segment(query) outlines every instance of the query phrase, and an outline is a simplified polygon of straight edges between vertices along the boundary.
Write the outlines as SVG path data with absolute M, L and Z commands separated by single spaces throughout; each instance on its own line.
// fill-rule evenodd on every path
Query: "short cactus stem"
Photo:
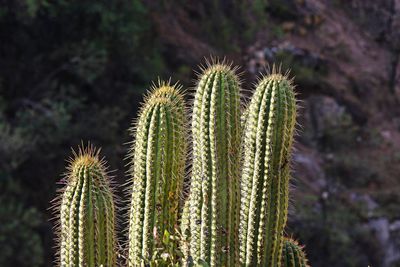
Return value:
M 107 174 L 104 161 L 99 159 L 99 151 L 90 146 L 86 148 L 80 147 L 78 153 L 74 153 L 74 158 L 70 160 L 70 165 L 66 177 L 66 186 L 62 194 L 60 213 L 60 266 L 86 266 L 90 267 L 101 266 L 115 266 L 116 262 L 115 214 L 114 200 L 109 178 Z
M 296 113 L 296 103 L 292 83 L 287 77 L 276 72 L 274 68 L 271 74 L 263 78 L 259 83 L 248 107 L 244 129 L 245 133 L 244 142 L 244 158 L 241 182 L 240 239 L 240 264 L 246 266 L 280 266 L 283 229 L 287 221 L 290 167 L 289 169 L 291 147 L 292 147 Z
M 176 234 L 175 230 L 178 225 L 178 214 L 183 185 L 187 143 L 185 129 L 186 125 L 184 99 L 179 87 L 173 86 L 168 83 L 160 82 L 159 86 L 153 88 L 147 97 L 141 110 L 139 118 L 133 130 L 134 141 L 131 151 L 131 167 L 129 172 L 132 182 L 131 189 L 131 199 L 129 215 L 128 252 L 128 266 L 141 266 L 154 263 L 156 255 L 163 247 L 163 238 L 165 234 L 169 236 Z
M 199 79 L 194 100 L 192 123 L 193 145 L 193 158 L 192 173 L 189 198 L 190 244 L 190 256 L 194 264 L 205 263 L 210 266 L 235 266 L 238 262 L 238 237 L 240 194 L 239 188 L 240 168 L 241 131 L 240 118 L 240 86 L 235 70 L 224 64 L 217 63 L 204 70 Z
M 303 250 L 303 246 L 300 246 L 297 241 L 294 240 L 290 238 L 284 238 L 282 256 L 282 266 L 285 267 L 309 267 L 307 258 Z

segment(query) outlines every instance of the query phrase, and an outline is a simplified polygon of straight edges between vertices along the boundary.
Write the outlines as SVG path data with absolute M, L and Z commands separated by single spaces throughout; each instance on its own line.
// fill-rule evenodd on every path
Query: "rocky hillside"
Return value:
M 245 66 L 244 86 L 250 90 L 259 72 L 263 72 L 268 64 L 274 63 L 281 64 L 284 70 L 290 68 L 296 82 L 300 103 L 300 107 L 297 147 L 294 157 L 293 206 L 289 227 L 306 245 L 313 266 L 400 266 L 400 140 L 400 66 L 399 62 L 400 46 L 400 0 L 354 0 L 350 1 L 306 0 L 275 0 L 255 7 L 253 3 L 233 8 L 230 1 L 222 1 L 217 5 L 207 1 L 203 3 L 187 3 L 179 7 L 166 5 L 162 9 L 150 4 L 151 15 L 171 65 L 194 65 L 208 55 L 226 56 L 234 62 Z M 213 41 L 220 40 L 226 37 L 226 44 Z M 185 80 L 185 68 L 180 76 Z

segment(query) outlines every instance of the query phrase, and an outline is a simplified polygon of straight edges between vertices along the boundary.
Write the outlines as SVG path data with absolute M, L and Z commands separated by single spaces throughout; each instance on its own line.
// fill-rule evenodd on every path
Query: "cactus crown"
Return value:
M 305 252 L 304 251 L 304 246 L 299 245 L 298 241 L 294 240 L 295 239 L 285 237 L 284 240 L 283 250 L 282 257 L 282 263 L 283 267 L 309 267 Z
M 97 175 L 90 177 L 96 182 L 103 182 L 98 179 L 103 179 L 107 177 L 106 164 L 103 158 L 101 160 L 99 156 L 101 149 L 96 149 L 92 144 L 87 146 L 82 145 L 78 147 L 78 153 L 72 149 L 73 157 L 68 160 L 69 164 L 67 168 L 68 171 L 65 177 L 70 180 L 77 179 L 82 169 L 86 169 L 89 171 Z
M 181 85 L 177 84 L 179 83 L 172 84 L 170 79 L 166 81 L 159 79 L 158 79 L 157 83 L 153 83 L 150 87 L 150 89 L 147 93 L 144 98 L 144 103 L 143 108 L 148 105 L 151 105 L 151 102 L 155 99 L 164 99 L 162 98 L 170 99 L 179 103 L 184 103 L 184 92 Z

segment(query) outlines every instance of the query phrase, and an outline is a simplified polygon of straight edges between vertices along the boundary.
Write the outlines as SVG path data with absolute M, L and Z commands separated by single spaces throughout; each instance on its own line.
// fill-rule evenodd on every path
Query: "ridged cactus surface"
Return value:
M 240 246 L 240 264 L 247 266 L 280 266 L 283 230 L 287 219 L 290 169 L 289 170 L 290 154 L 293 140 L 296 112 L 296 103 L 292 83 L 286 76 L 278 73 L 274 68 L 271 74 L 260 80 L 248 108 L 244 129 L 245 133 L 244 142 L 244 158 L 241 182 Z
M 307 259 L 302 246 L 299 245 L 298 242 L 290 238 L 285 238 L 284 240 L 282 256 L 282 266 L 285 267 L 309 267 Z
M 181 261 L 182 265 L 185 266 L 189 263 L 190 263 L 190 214 L 190 202 L 186 201 L 184 204 L 181 215 L 180 225 L 181 239 L 180 245 L 180 249 L 183 255 Z
M 180 88 L 161 82 L 158 87 L 153 88 L 147 97 L 141 110 L 139 118 L 133 131 L 134 141 L 131 152 L 131 165 L 130 174 L 132 181 L 132 186 L 129 219 L 128 266 L 137 266 L 154 263 L 156 255 L 163 246 L 163 236 L 173 234 L 177 225 L 179 207 L 184 177 L 187 142 L 185 131 L 186 124 L 184 100 Z
M 192 173 L 189 198 L 190 258 L 195 265 L 204 263 L 210 266 L 235 266 L 238 262 L 238 239 L 237 232 L 239 224 L 239 188 L 241 135 L 240 116 L 240 88 L 238 79 L 234 69 L 224 64 L 214 64 L 205 69 L 201 75 L 197 87 L 193 106 L 192 125 L 193 153 Z
M 110 181 L 105 168 L 105 162 L 99 159 L 99 150 L 95 150 L 92 146 L 86 148 L 80 147 L 78 153 L 74 153 L 74 158 L 70 160 L 70 165 L 66 177 L 67 184 L 62 193 L 60 212 L 60 266 L 86 266 L 90 267 L 105 266 L 115 266 L 116 262 L 115 214 L 113 195 L 110 185 Z

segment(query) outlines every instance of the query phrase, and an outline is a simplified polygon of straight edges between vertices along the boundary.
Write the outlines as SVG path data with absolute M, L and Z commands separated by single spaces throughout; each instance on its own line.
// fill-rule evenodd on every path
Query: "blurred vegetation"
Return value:
M 2 36 L 0 50 L 0 162 L 0 186 L 2 198 L 0 202 L 0 242 L 2 249 L 0 253 L 0 266 L 51 266 L 53 254 L 52 248 L 51 224 L 47 222 L 51 215 L 47 210 L 50 200 L 55 197 L 56 183 L 62 174 L 65 162 L 70 153 L 70 147 L 74 147 L 82 141 L 90 140 L 103 147 L 112 167 L 123 171 L 122 155 L 128 127 L 142 93 L 156 74 L 162 75 L 164 69 L 156 38 L 146 10 L 141 1 L 62 1 L 30 0 L 16 1 L 8 0 L 0 4 L 0 35 Z
M 293 218 L 289 227 L 294 229 L 294 235 L 307 244 L 306 249 L 309 259 L 315 266 L 330 266 L 334 267 L 349 266 L 378 266 L 382 257 L 379 243 L 371 232 L 364 225 L 365 221 L 363 216 L 358 211 L 363 208 L 357 203 L 353 205 L 342 196 L 344 194 L 343 187 L 338 184 L 331 182 L 319 199 L 310 195 L 309 198 L 305 197 L 294 204 L 296 207 L 296 214 Z
M 0 222 L 1 226 L 0 231 L 0 245 L 2 248 L 0 255 L 0 266 L 38 266 L 44 264 L 44 253 L 40 235 L 38 231 L 43 216 L 34 207 L 27 208 L 17 199 L 1 197 L 0 200 L 1 204 L 0 209 Z

